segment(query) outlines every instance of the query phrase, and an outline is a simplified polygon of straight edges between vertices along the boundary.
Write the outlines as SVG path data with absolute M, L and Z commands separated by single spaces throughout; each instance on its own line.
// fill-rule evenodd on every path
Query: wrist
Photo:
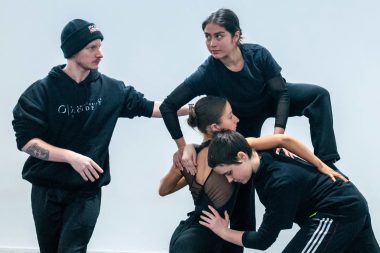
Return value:
M 226 240 L 228 236 L 229 229 L 228 227 L 224 227 L 219 231 L 218 236 L 220 237 L 224 240 Z
M 71 165 L 72 165 L 75 158 L 77 154 L 78 153 L 76 153 L 73 151 L 69 150 L 65 150 L 63 157 L 63 162 L 65 162 Z
M 186 142 L 184 138 L 182 137 L 180 138 L 175 140 L 178 149 L 182 149 L 186 146 Z
M 284 128 L 280 127 L 275 127 L 274 130 L 274 134 L 284 134 L 285 130 Z

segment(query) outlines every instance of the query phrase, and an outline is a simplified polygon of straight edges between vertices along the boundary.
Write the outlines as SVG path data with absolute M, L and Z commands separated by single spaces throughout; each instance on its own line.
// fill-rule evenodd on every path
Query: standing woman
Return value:
M 320 159 L 329 164 L 340 159 L 336 146 L 331 105 L 328 91 L 316 85 L 302 84 L 290 84 L 285 82 L 281 74 L 281 68 L 273 58 L 268 50 L 258 44 L 242 44 L 242 31 L 240 27 L 238 18 L 234 12 L 228 9 L 219 9 L 208 17 L 202 24 L 206 40 L 206 45 L 211 54 L 201 66 L 166 98 L 160 108 L 165 124 L 181 152 L 186 143 L 181 131 L 176 113 L 177 109 L 197 96 L 204 95 L 211 95 L 225 97 L 231 104 L 233 110 L 240 120 L 237 130 L 245 136 L 260 136 L 263 123 L 267 118 L 275 117 L 274 134 L 280 134 L 284 133 L 288 116 L 305 116 L 309 118 L 311 136 L 314 152 Z M 231 227 L 243 230 L 255 227 L 255 218 L 252 211 L 254 207 L 254 190 L 248 185 L 240 188 L 235 214 L 231 219 Z M 175 164 L 180 167 L 180 151 L 174 157 Z

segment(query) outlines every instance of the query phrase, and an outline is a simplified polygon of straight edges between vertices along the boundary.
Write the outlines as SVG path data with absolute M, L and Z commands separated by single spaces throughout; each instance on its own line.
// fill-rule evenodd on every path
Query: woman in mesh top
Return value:
M 192 128 L 196 127 L 203 135 L 203 143 L 196 147 L 198 168 L 197 173 L 193 175 L 186 171 L 178 169 L 174 164 L 169 171 L 161 180 L 159 194 L 163 196 L 170 194 L 188 185 L 194 201 L 195 209 L 189 214 L 187 220 L 181 222 L 173 233 L 170 243 L 169 253 L 179 252 L 183 253 L 220 252 L 231 252 L 232 245 L 222 240 L 205 227 L 199 224 L 199 217 L 202 211 L 208 208 L 208 204 L 214 207 L 221 213 L 225 211 L 233 214 L 233 209 L 240 184 L 230 184 L 224 176 L 213 172 L 208 166 L 208 145 L 213 133 L 220 131 L 222 129 L 227 129 L 235 131 L 239 120 L 232 112 L 231 106 L 226 99 L 218 97 L 209 96 L 200 99 L 190 111 L 189 116 L 188 123 Z M 279 147 L 283 147 L 292 152 L 316 166 L 319 170 L 328 175 L 334 180 L 334 176 L 343 177 L 331 169 L 318 158 L 301 143 L 294 139 L 285 135 L 279 134 L 256 138 L 247 138 L 251 147 L 257 150 L 265 150 Z M 188 145 L 184 152 L 187 153 L 192 153 L 192 145 Z

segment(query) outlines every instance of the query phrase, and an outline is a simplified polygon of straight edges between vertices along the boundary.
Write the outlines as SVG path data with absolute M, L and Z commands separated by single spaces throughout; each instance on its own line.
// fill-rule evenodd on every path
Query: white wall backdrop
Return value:
M 0 97 L 1 119 L 0 233 L 0 248 L 36 248 L 37 244 L 30 205 L 30 184 L 21 179 L 21 168 L 27 156 L 16 149 L 14 134 L 11 125 L 13 107 L 21 93 L 34 81 L 45 76 L 51 67 L 64 62 L 60 47 L 60 34 L 64 25 L 71 19 L 80 18 L 95 22 L 105 36 L 103 45 L 104 59 L 100 67 L 101 72 L 133 85 L 150 99 L 162 100 L 201 64 L 208 55 L 201 28 L 201 22 L 213 11 L 221 7 L 231 8 L 239 15 L 245 42 L 257 43 L 267 47 L 283 69 L 283 75 L 289 82 L 303 82 L 319 84 L 330 91 L 332 101 L 337 142 L 342 159 L 337 164 L 361 190 L 369 202 L 375 233 L 380 240 L 380 202 L 378 181 L 380 158 L 378 149 L 380 120 L 379 108 L 380 32 L 380 2 L 375 0 L 298 1 L 216 0 L 131 1 L 69 0 L 64 1 L 22 0 L 0 0 L 0 67 L 2 80 Z M 159 197 L 157 191 L 160 178 L 170 166 L 175 146 L 161 119 L 136 118 L 132 120 L 123 119 L 119 121 L 110 146 L 112 183 L 103 189 L 102 209 L 89 249 L 94 250 L 121 251 L 130 252 L 167 251 L 171 234 L 178 223 L 192 207 L 190 195 L 186 189 L 165 198 Z M 301 139 L 311 147 L 307 118 L 293 118 L 288 121 L 287 133 Z M 296 225 L 293 230 L 284 231 L 268 252 L 280 252 L 297 229 Z M 200 135 L 186 126 L 184 117 L 182 121 L 184 133 L 189 142 L 201 141 Z M 267 121 L 262 134 L 271 134 L 274 121 Z M 258 203 L 257 215 L 260 224 L 263 207 Z

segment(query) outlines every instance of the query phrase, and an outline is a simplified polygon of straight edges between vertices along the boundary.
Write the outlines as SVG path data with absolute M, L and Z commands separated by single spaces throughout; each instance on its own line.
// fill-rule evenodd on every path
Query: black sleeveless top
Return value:
M 196 212 L 208 209 L 208 205 L 212 206 L 218 210 L 218 212 L 222 214 L 226 209 L 229 214 L 232 214 L 233 207 L 235 203 L 236 195 L 238 186 L 234 183 L 229 183 L 227 179 L 224 175 L 217 174 L 212 170 L 205 181 L 203 185 L 199 184 L 196 180 L 196 175 L 192 175 L 184 170 L 181 171 L 181 172 L 187 182 L 194 201 L 195 209 Z M 197 154 L 204 148 L 208 147 L 210 141 L 206 141 L 196 148 Z

